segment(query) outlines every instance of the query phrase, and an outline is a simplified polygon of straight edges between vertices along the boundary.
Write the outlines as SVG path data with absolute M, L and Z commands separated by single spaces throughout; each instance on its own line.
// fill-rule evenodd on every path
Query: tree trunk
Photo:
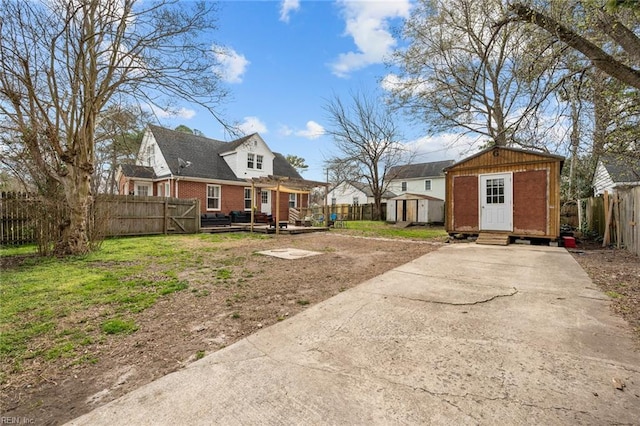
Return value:
M 578 159 L 578 151 L 580 140 L 579 106 L 578 108 L 579 97 L 578 94 L 571 93 L 571 107 L 572 129 L 570 136 L 571 150 L 571 156 L 569 174 L 569 183 L 568 196 L 570 200 L 576 198 L 577 194 L 577 185 L 575 184 L 576 166 Z
M 72 168 L 68 176 L 65 177 L 63 185 L 66 207 L 68 210 L 65 221 L 61 226 L 61 238 L 57 243 L 55 249 L 55 254 L 60 256 L 85 254 L 90 251 L 89 236 L 89 217 L 90 209 L 93 199 L 91 191 L 90 175 L 85 172 L 80 168 Z

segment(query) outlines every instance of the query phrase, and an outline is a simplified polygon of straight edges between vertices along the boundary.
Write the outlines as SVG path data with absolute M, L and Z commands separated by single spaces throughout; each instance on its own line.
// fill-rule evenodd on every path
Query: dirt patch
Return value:
M 10 375 L 1 388 L 2 416 L 33 419 L 35 424 L 61 424 L 162 376 L 179 369 L 201 357 L 233 343 L 258 330 L 290 317 L 314 304 L 438 248 L 441 243 L 409 242 L 402 240 L 369 239 L 326 232 L 291 236 L 283 235 L 263 240 L 236 240 L 214 245 L 198 239 L 187 239 L 190 250 L 209 250 L 212 254 L 196 268 L 182 271 L 179 276 L 190 284 L 188 289 L 166 296 L 134 318 L 139 330 L 128 336 L 110 336 L 95 344 L 85 347 L 86 357 L 93 361 L 75 365 L 62 358 L 41 364 L 35 360 L 23 365 L 22 371 Z M 315 251 L 322 254 L 290 260 L 256 254 L 260 251 L 281 248 Z M 99 317 L 101 312 L 78 313 L 77 318 Z M 149 265 L 148 274 L 153 274 L 153 265 Z
M 640 258 L 627 250 L 612 248 L 603 248 L 600 243 L 585 241 L 580 243 L 576 249 L 570 250 L 573 256 L 591 278 L 612 300 L 611 308 L 617 314 L 622 316 L 632 327 L 636 341 L 640 348 Z
M 187 239 L 190 250 L 211 250 L 211 256 L 196 268 L 182 271 L 181 278 L 189 282 L 187 289 L 164 297 L 153 306 L 136 316 L 137 332 L 127 336 L 112 336 L 86 348 L 86 355 L 96 362 L 70 365 L 61 359 L 42 364 L 25 364 L 22 372 L 11 375 L 1 389 L 2 415 L 34 420 L 34 424 L 62 424 L 164 375 L 182 368 L 200 357 L 229 345 L 258 330 L 290 317 L 314 304 L 438 248 L 441 244 L 366 238 L 344 235 L 333 232 L 290 236 L 283 235 L 263 240 L 239 240 L 217 244 L 214 251 L 209 243 L 194 239 Z M 603 249 L 594 244 L 582 244 L 571 253 L 595 282 L 613 298 L 612 309 L 626 319 L 634 328 L 636 338 L 640 341 L 640 262 L 638 257 L 622 250 Z M 322 254 L 290 260 L 256 254 L 258 251 L 282 248 L 316 251 Z M 77 317 L 100 316 L 100 311 L 90 313 L 84 312 Z M 149 265 L 149 274 L 153 274 L 153 265 Z

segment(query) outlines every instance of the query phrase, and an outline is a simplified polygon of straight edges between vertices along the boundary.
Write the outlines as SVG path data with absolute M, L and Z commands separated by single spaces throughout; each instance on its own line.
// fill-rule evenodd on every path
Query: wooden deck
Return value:
M 237 224 L 232 224 L 229 226 L 218 226 L 202 228 L 200 230 L 201 233 L 217 233 L 240 232 L 251 232 L 251 225 L 246 223 L 239 223 Z M 328 231 L 329 227 L 314 227 L 296 226 L 289 223 L 286 228 L 282 226 L 278 231 L 279 234 L 290 234 L 288 235 Z M 254 224 L 252 232 L 268 234 L 276 234 L 276 228 L 267 224 L 261 224 Z

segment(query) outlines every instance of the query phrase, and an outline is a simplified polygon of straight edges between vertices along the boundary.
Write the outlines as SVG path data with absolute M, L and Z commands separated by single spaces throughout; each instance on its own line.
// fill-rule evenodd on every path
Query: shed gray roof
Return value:
M 392 179 L 404 179 L 428 177 L 433 177 L 444 176 L 443 169 L 454 164 L 454 160 L 443 160 L 445 161 L 411 164 L 391 167 L 387 173 L 387 175 Z
M 253 135 L 249 135 L 230 142 L 225 142 L 205 137 L 168 129 L 153 125 L 148 125 L 173 175 L 188 177 L 234 181 L 245 181 L 241 178 L 238 178 L 220 154 L 234 150 Z M 274 153 L 274 175 L 302 179 L 299 174 L 286 160 L 281 154 Z M 181 167 L 179 159 L 183 161 Z M 189 166 L 184 167 L 187 161 Z
M 607 154 L 601 156 L 600 160 L 614 183 L 627 182 L 640 182 L 640 159 L 618 154 Z

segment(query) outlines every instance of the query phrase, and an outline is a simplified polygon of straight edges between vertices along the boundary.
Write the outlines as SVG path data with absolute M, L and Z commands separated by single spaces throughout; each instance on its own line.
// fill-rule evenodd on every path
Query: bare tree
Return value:
M 393 177 L 387 173 L 391 167 L 409 163 L 414 155 L 400 141 L 400 132 L 395 119 L 387 106 L 373 96 L 362 93 L 352 93 L 347 105 L 336 95 L 324 105 L 329 119 L 326 133 L 333 138 L 338 153 L 325 162 L 331 176 L 330 180 L 335 183 L 355 181 L 368 184 L 374 199 L 376 220 L 382 217 L 382 197 Z
M 33 170 L 61 187 L 68 211 L 56 249 L 60 255 L 84 253 L 89 250 L 88 217 L 93 196 L 91 180 L 95 170 L 95 153 L 97 128 L 105 111 L 110 107 L 132 99 L 162 107 L 171 107 L 171 100 L 182 100 L 204 106 L 220 121 L 215 109 L 226 94 L 212 68 L 215 63 L 210 36 L 215 27 L 216 4 L 212 2 L 187 3 L 176 0 L 145 1 L 127 0 L 46 0 L 34 1 L 0 0 L 0 131 L 8 138 L 20 141 Z
M 640 89 L 640 37 L 635 33 L 640 25 L 640 9 L 636 4 L 635 8 L 604 8 L 589 2 L 575 2 L 574 13 L 561 15 L 564 22 L 552 16 L 551 3 L 547 4 L 548 10 L 539 10 L 524 2 L 517 2 L 510 5 L 509 10 L 513 16 L 501 22 L 520 21 L 532 24 L 544 30 L 551 35 L 589 58 L 594 66 L 611 76 L 630 86 Z M 620 56 L 616 50 L 622 50 L 626 55 Z M 578 20 L 572 15 L 579 15 Z
M 400 74 L 385 80 L 386 86 L 392 91 L 395 104 L 407 111 L 433 133 L 454 130 L 486 137 L 490 144 L 544 147 L 546 128 L 536 119 L 554 88 L 555 52 L 539 38 L 534 39 L 527 33 L 517 28 L 495 28 L 495 23 L 507 13 L 501 0 L 476 1 L 472 0 L 419 0 L 411 18 L 405 24 L 403 35 L 410 45 L 395 52 L 393 64 L 399 67 Z

